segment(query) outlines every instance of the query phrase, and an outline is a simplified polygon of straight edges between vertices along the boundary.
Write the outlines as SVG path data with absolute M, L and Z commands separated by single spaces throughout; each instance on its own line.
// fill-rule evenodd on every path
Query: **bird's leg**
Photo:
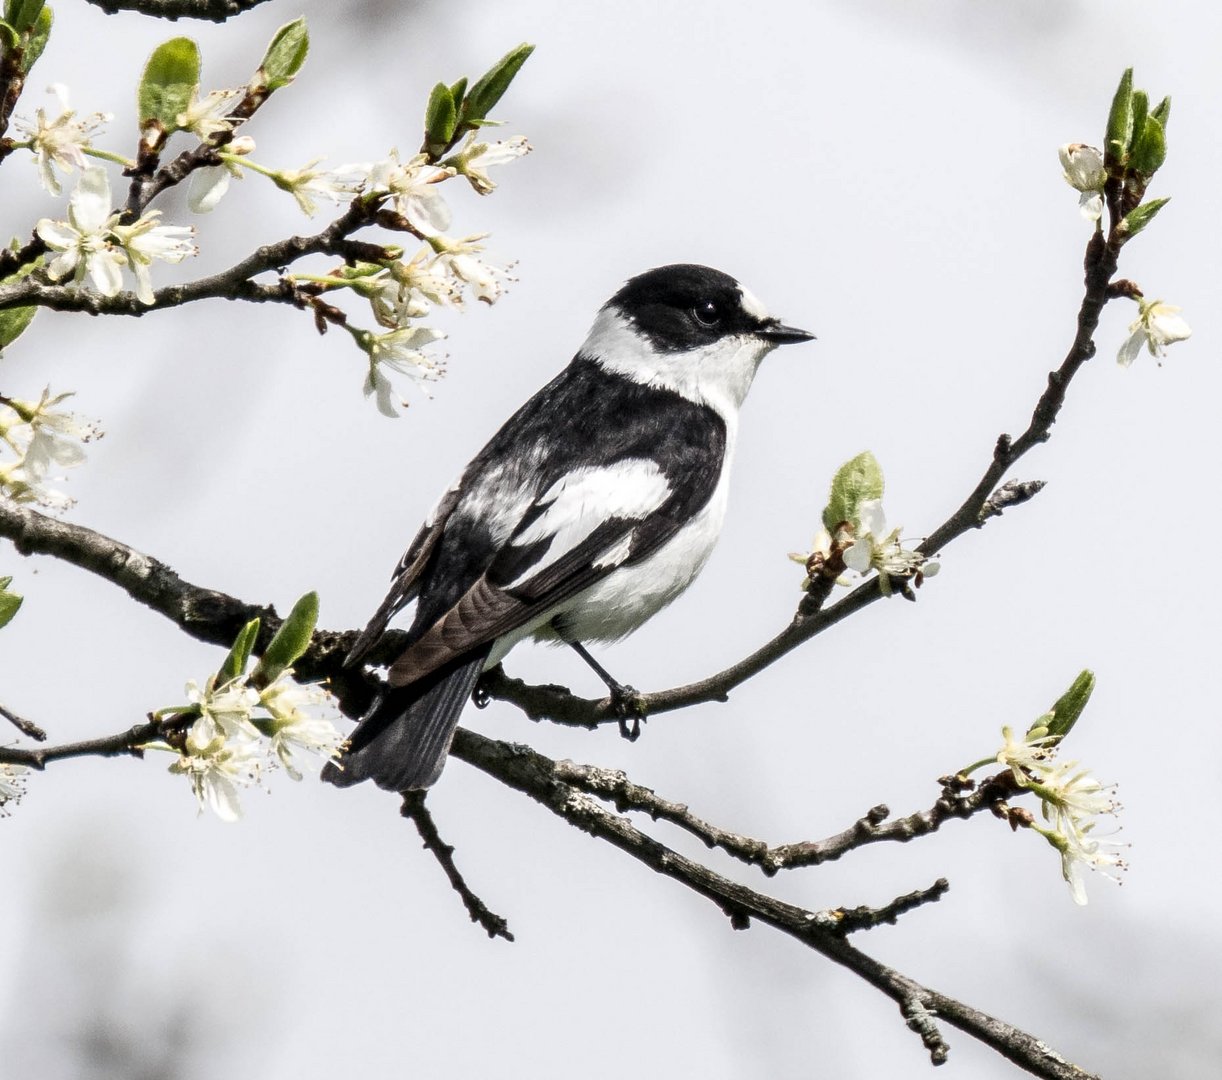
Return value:
M 637 692 L 632 686 L 618 682 L 594 658 L 579 641 L 567 642 L 594 671 L 608 688 L 612 705 L 617 717 L 621 737 L 634 741 L 641 735 L 641 723 L 646 717 Z

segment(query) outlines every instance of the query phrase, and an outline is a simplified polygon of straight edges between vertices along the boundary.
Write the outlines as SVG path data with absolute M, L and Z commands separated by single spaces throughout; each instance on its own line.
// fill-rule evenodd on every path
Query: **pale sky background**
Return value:
M 669 261 L 702 261 L 738 276 L 776 312 L 820 338 L 767 360 L 746 409 L 723 543 L 696 587 L 630 641 L 599 653 L 619 678 L 651 691 L 719 671 L 783 627 L 800 595 L 788 552 L 809 546 L 834 468 L 869 447 L 887 470 L 889 516 L 919 537 L 953 511 L 984 469 L 999 431 L 1018 432 L 1072 337 L 1087 230 L 1055 159 L 1060 142 L 1099 141 L 1114 85 L 1127 64 L 1154 99 L 1173 94 L 1169 159 L 1151 191 L 1174 201 L 1125 253 L 1120 273 L 1183 310 L 1196 333 L 1159 368 L 1147 357 L 1125 372 L 1113 363 L 1134 305 L 1113 304 L 1051 439 L 1015 475 L 1049 481 L 1040 498 L 953 545 L 917 604 L 879 603 L 717 703 L 654 719 L 640 741 L 531 723 L 507 705 L 466 713 L 466 724 L 556 756 L 616 767 L 719 824 L 779 843 L 837 833 L 880 800 L 905 813 L 932 803 L 938 777 L 994 750 L 1002 724 L 1027 725 L 1088 665 L 1100 688 L 1067 750 L 1120 788 L 1132 866 L 1122 889 L 1092 875 L 1088 908 L 1073 906 L 1050 847 L 984 816 L 908 846 L 877 847 L 770 881 L 646 821 L 652 834 L 761 889 L 812 908 L 882 902 L 947 875 L 953 888 L 942 902 L 854 941 L 899 970 L 1035 1033 L 1104 1077 L 1216 1078 L 1222 1053 L 1216 802 L 1222 747 L 1214 682 L 1219 629 L 1215 574 L 1219 156 L 1222 152 L 1221 14 L 1215 3 L 862 1 L 834 3 L 271 3 L 223 27 L 106 16 L 76 0 L 59 0 L 56 30 L 33 83 L 68 82 L 77 109 L 114 111 L 107 147 L 132 149 L 134 83 L 150 48 L 178 32 L 200 41 L 208 87 L 244 82 L 275 27 L 305 11 L 314 33 L 308 66 L 251 124 L 261 162 L 284 167 L 364 160 L 415 147 L 429 86 L 479 72 L 521 39 L 539 47 L 498 112 L 536 147 L 486 200 L 450 185 L 457 233 L 488 230 L 521 279 L 500 305 L 448 320 L 450 376 L 393 423 L 361 398 L 362 358 L 340 332 L 319 338 L 304 314 L 217 302 L 135 321 L 44 313 L 0 365 L 4 392 L 32 397 L 49 381 L 108 431 L 68 484 L 80 501 L 69 517 L 167 561 L 189 580 L 286 609 L 301 592 L 319 589 L 325 627 L 360 627 L 382 597 L 390 570 L 435 496 L 512 410 L 570 358 L 601 303 L 632 273 Z M 928 1059 L 890 1001 L 769 928 L 734 933 L 718 909 L 455 761 L 429 801 L 471 884 L 517 933 L 516 945 L 486 940 L 386 793 L 272 779 L 271 793 L 249 792 L 240 826 L 198 817 L 186 783 L 149 759 L 67 761 L 38 776 L 1 830 L 7 875 L 0 910 L 0 1073 L 5 1079 L 99 1077 L 496 1077 L 909 1078 L 929 1075 Z M 118 732 L 216 668 L 222 651 L 195 643 L 94 576 L 1 546 L 0 568 L 28 600 L 0 640 L 0 700 L 64 740 Z M 252 175 L 201 226 L 200 275 L 307 225 L 291 199 Z M 8 236 L 62 211 L 19 154 L 5 164 L 0 223 Z M 524 645 L 507 662 L 512 674 L 599 690 L 575 656 Z M 1019 1070 L 951 1028 L 946 1080 L 1002 1080 Z M 163 206 L 169 222 L 190 216 L 176 197 Z

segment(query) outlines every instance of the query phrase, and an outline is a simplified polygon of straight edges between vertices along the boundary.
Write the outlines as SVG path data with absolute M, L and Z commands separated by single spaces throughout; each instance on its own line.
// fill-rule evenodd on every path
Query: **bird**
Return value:
M 726 273 L 692 263 L 651 268 L 627 281 L 598 312 L 590 332 L 570 363 L 511 416 L 436 503 L 395 569 L 390 591 L 344 660 L 349 667 L 362 664 L 400 610 L 417 603 L 403 647 L 388 665 L 384 685 L 340 752 L 323 770 L 323 779 L 342 788 L 370 779 L 380 788 L 403 793 L 430 788 L 441 775 L 461 713 L 483 673 L 526 637 L 570 645 L 596 670 L 620 705 L 633 691 L 610 677 L 585 648 L 586 642 L 614 642 L 629 634 L 681 594 L 698 575 L 712 552 L 724 519 L 739 413 L 762 359 L 779 345 L 809 341 L 815 335 L 780 322 L 748 289 Z

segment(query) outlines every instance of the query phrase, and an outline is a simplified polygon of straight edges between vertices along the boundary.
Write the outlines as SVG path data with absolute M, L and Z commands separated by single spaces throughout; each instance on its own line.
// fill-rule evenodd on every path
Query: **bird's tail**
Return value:
M 322 773 L 322 779 L 343 788 L 371 778 L 382 789 L 398 792 L 428 788 L 436 782 L 443 769 L 459 718 L 481 673 L 489 648 L 485 648 L 408 686 L 384 689 L 359 723 L 340 758 L 327 764 Z

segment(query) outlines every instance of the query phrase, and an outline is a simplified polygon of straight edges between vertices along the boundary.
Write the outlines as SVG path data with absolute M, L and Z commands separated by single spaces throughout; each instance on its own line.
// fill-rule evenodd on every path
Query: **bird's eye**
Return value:
M 720 322 L 722 315 L 719 305 L 715 301 L 707 300 L 697 304 L 692 310 L 692 314 L 698 323 L 706 327 L 714 327 Z

